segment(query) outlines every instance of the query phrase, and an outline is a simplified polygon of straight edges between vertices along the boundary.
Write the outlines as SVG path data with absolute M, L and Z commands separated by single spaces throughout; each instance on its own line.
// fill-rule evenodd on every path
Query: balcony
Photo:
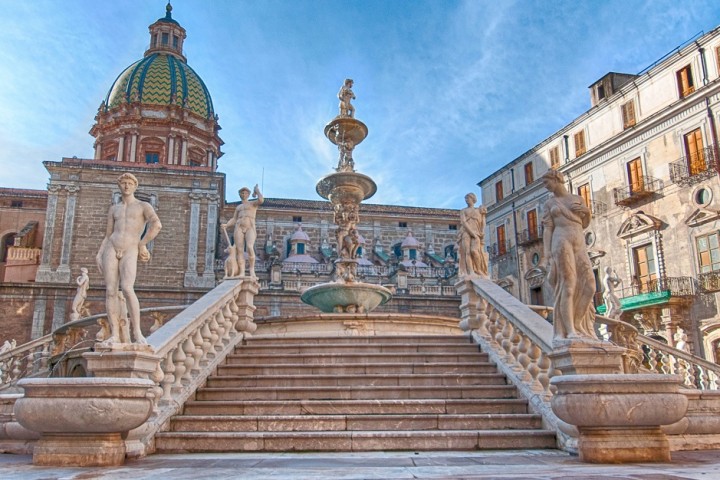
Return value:
M 615 204 L 622 207 L 629 207 L 635 204 L 642 202 L 655 196 L 662 190 L 662 181 L 649 176 L 643 176 L 628 186 L 613 189 L 613 196 Z
M 703 149 L 693 155 L 680 158 L 670 164 L 670 177 L 672 182 L 681 186 L 689 186 L 712 177 L 717 173 L 719 164 L 718 159 L 718 148 L 714 146 Z
M 706 293 L 712 293 L 720 291 L 720 271 L 710 271 L 712 272 L 701 273 L 698 279 L 699 286 L 700 290 Z
M 534 229 L 526 229 L 520 232 L 517 239 L 517 244 L 520 246 L 529 246 L 533 244 L 541 242 L 542 240 L 543 231 L 542 228 L 538 228 Z
M 590 209 L 593 216 L 605 215 L 607 212 L 607 205 L 603 202 L 598 201 L 594 200 L 590 200 Z
M 511 246 L 509 241 L 504 241 L 506 242 L 502 242 L 490 245 L 487 248 L 488 253 L 491 260 L 500 258 L 505 256 L 510 252 Z
M 696 280 L 691 277 L 667 277 L 659 279 L 654 279 L 644 284 L 633 285 L 614 291 L 620 300 L 621 308 L 625 311 L 629 311 L 647 307 L 665 304 L 669 303 L 672 298 L 685 299 L 691 299 L 698 295 L 698 289 Z M 599 291 L 595 297 L 595 304 L 598 305 L 596 309 L 598 313 L 604 314 L 607 308 Z

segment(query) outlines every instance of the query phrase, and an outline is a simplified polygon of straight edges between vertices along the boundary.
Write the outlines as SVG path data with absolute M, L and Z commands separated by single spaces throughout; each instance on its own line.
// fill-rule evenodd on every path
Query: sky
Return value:
M 218 170 L 227 174 L 227 201 L 238 201 L 237 189 L 259 183 L 266 197 L 320 200 L 314 185 L 337 165 L 337 148 L 324 137 L 323 128 L 338 112 L 337 93 L 345 77 L 354 79 L 356 117 L 369 127 L 369 136 L 354 150 L 355 169 L 375 179 L 379 190 L 367 203 L 447 208 L 463 208 L 465 193 L 480 191 L 477 182 L 528 150 L 590 108 L 589 86 L 608 72 L 637 73 L 701 31 L 709 32 L 720 24 L 720 3 L 716 0 L 596 0 L 592 1 L 516 0 L 356 0 L 174 0 L 172 16 L 188 31 L 183 49 L 189 64 L 201 77 L 210 91 L 225 143 Z M 66 157 L 93 158 L 93 138 L 88 134 L 98 107 L 118 74 L 141 57 L 149 43 L 148 25 L 165 15 L 165 0 L 0 0 L 0 187 L 44 189 L 50 177 L 41 162 Z

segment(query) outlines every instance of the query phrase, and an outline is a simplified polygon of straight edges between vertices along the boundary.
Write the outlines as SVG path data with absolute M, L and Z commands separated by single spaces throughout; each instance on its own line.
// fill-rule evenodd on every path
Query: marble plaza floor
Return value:
M 206 478 L 216 480 L 230 479 L 341 480 L 442 479 L 544 479 L 614 479 L 653 480 L 720 479 L 720 451 L 674 452 L 672 464 L 593 465 L 580 463 L 576 457 L 555 450 L 526 450 L 521 451 L 433 452 L 303 453 L 256 454 L 193 454 L 155 455 L 141 459 L 128 461 L 123 467 L 105 468 L 68 468 L 34 467 L 31 463 L 31 456 L 0 454 L 0 478 L 4 480 L 79 479 L 152 479 L 194 480 Z

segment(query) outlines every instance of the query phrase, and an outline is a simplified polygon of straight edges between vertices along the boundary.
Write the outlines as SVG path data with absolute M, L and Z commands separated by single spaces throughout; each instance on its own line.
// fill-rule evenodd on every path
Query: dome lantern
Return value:
M 172 5 L 168 1 L 165 17 L 159 19 L 149 27 L 150 37 L 150 46 L 145 52 L 144 56 L 146 57 L 158 52 L 170 54 L 179 57 L 184 63 L 187 60 L 183 54 L 183 43 L 186 36 L 186 31 L 177 21 L 172 18 Z

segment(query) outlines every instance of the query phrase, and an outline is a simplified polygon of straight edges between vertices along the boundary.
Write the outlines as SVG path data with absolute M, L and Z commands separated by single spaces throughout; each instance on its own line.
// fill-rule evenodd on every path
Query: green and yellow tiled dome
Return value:
M 211 97 L 204 83 L 191 67 L 173 55 L 162 53 L 155 53 L 145 57 L 127 68 L 118 76 L 111 88 L 105 100 L 105 107 L 106 111 L 117 107 L 125 102 L 139 102 L 143 104 L 158 105 L 166 105 L 175 104 L 183 107 L 204 118 L 210 118 L 214 115 L 214 111 Z

